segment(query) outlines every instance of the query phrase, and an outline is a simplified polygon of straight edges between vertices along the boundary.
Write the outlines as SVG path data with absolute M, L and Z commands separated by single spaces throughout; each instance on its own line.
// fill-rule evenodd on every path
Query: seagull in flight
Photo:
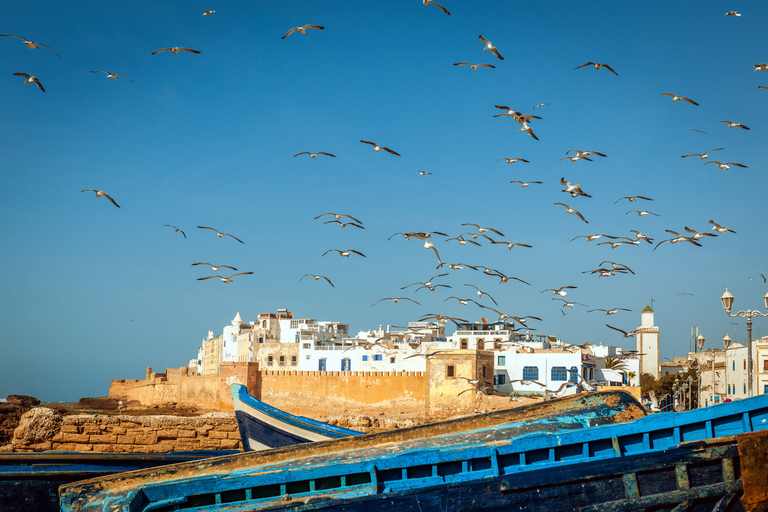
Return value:
M 433 173 L 426 171 L 420 170 L 418 171 L 420 176 L 430 175 Z
M 92 73 L 105 73 L 107 78 L 115 79 L 119 79 L 120 77 L 124 77 L 129 79 L 132 82 L 134 82 L 131 78 L 123 74 L 112 73 L 108 71 L 89 71 Z
M 526 181 L 528 182 L 517 180 L 512 180 L 514 181 L 510 181 L 510 183 L 519 183 L 521 186 L 521 188 L 526 188 L 531 184 L 540 184 L 543 182 L 539 181 Z
M 495 305 L 499 306 L 498 305 L 495 299 L 489 294 L 481 290 L 476 286 L 471 284 L 465 284 L 465 286 L 469 286 L 475 288 L 477 292 L 478 297 L 481 298 L 485 295 L 489 297 Z
M 197 226 L 198 228 L 212 230 L 216 232 L 219 238 L 223 238 L 225 236 L 229 236 L 236 240 L 242 244 L 245 244 L 241 240 L 233 235 L 228 233 L 224 233 L 220 232 L 214 228 L 210 227 L 201 226 Z
M 477 227 L 478 230 L 478 234 L 483 233 L 487 231 L 491 231 L 503 237 L 504 235 L 496 229 L 488 227 L 482 227 L 477 224 L 471 223 L 463 223 L 462 226 L 473 226 Z M 475 234 L 473 237 L 476 238 Z
M 492 245 L 493 244 L 497 244 L 506 245 L 510 251 L 511 251 L 513 247 L 517 246 L 529 248 L 532 248 L 532 246 L 527 244 L 520 243 L 516 243 L 504 241 L 497 241 L 491 240 Z
M 596 70 L 598 70 L 604 67 L 613 73 L 617 76 L 618 76 L 618 74 L 613 68 L 606 64 L 602 64 L 593 62 L 588 62 L 586 63 L 581 65 L 573 69 L 577 69 L 590 65 L 594 66 Z
M 237 271 L 238 269 L 234 267 L 226 265 L 215 265 L 210 263 L 204 262 L 199 262 L 191 264 L 192 266 L 201 265 L 206 265 L 211 266 L 213 272 L 217 272 L 220 268 L 226 268 L 230 269 L 234 271 Z
M 455 66 L 463 66 L 465 65 L 470 66 L 473 71 L 477 71 L 478 67 L 482 67 L 493 68 L 495 69 L 495 66 L 493 65 L 481 63 L 479 64 L 473 64 L 465 62 L 458 62 L 453 64 Z
M 633 336 L 639 332 L 640 330 L 638 329 L 628 332 L 618 328 L 606 324 L 606 326 L 621 333 L 622 333 L 624 338 L 629 338 Z
M 553 295 L 559 295 L 563 297 L 567 295 L 567 293 L 564 289 L 575 289 L 578 287 L 574 286 L 569 286 L 564 286 L 557 289 L 546 289 L 539 293 L 543 293 L 547 291 L 553 291 Z
M 395 303 L 397 303 L 402 300 L 407 300 L 413 302 L 418 305 L 422 305 L 421 304 L 414 300 L 409 298 L 403 297 L 399 297 L 397 298 L 383 298 L 371 305 L 372 306 L 378 303 L 383 301 L 390 300 L 394 302 Z
M 201 10 L 203 16 L 207 16 L 212 14 L 216 12 L 215 10 Z
M 673 244 L 680 242 L 688 242 L 700 247 L 701 245 L 692 238 L 694 237 L 687 237 L 676 232 L 672 230 L 664 230 L 676 236 L 675 238 L 663 240 L 656 245 L 653 250 L 655 251 L 659 246 L 665 242 L 669 242 Z
M 13 75 L 18 76 L 20 76 L 25 78 L 25 84 L 29 84 L 34 83 L 44 92 L 46 91 L 45 90 L 43 86 L 37 77 L 27 74 L 28 73 L 16 72 L 18 73 L 13 73 Z
M 755 65 L 754 66 L 754 71 L 759 71 L 757 70 L 764 71 L 768 71 L 768 64 L 766 63 L 760 63 Z
M 223 283 L 227 284 L 232 282 L 232 278 L 235 276 L 240 275 L 246 275 L 253 274 L 253 272 L 242 272 L 244 273 L 239 273 L 233 274 L 228 277 L 223 277 L 218 275 L 210 276 L 199 278 L 196 280 L 205 280 L 215 278 L 219 278 Z
M 458 298 L 460 297 L 451 296 L 444 300 L 444 302 L 449 300 L 452 299 L 456 299 L 461 305 L 465 305 L 469 302 L 475 303 L 476 305 L 480 306 L 479 302 L 478 304 L 474 299 L 467 298 L 467 299 Z
M 314 218 L 315 220 L 320 218 L 326 215 L 333 215 L 335 220 L 341 220 L 343 216 L 344 217 L 351 219 L 358 224 L 362 225 L 363 223 L 359 220 L 347 214 L 341 214 L 330 212 L 325 213 L 321 214 Z
M 723 170 L 727 170 L 731 167 L 729 166 L 734 166 L 743 168 L 747 168 L 748 166 L 738 163 L 732 162 L 728 162 L 724 163 L 719 161 L 709 161 L 704 165 L 709 164 L 716 164 L 718 168 L 719 168 Z
M 91 191 L 95 192 L 96 197 L 102 197 L 102 196 L 106 198 L 113 204 L 117 207 L 120 208 L 120 207 L 111 196 L 109 196 L 106 192 L 93 189 L 85 189 L 80 192 Z
M 505 60 L 499 52 L 495 45 L 494 47 L 491 42 L 483 37 L 481 34 L 478 39 L 485 44 L 485 48 L 482 51 L 489 50 L 496 56 L 501 60 Z
M 694 154 L 682 155 L 681 158 L 684 158 L 696 156 L 700 157 L 701 161 L 708 158 L 708 153 L 716 151 L 726 149 L 724 148 L 715 148 L 717 149 L 713 149 L 701 154 Z
M 424 6 L 428 6 L 429 4 L 433 4 L 441 10 L 446 14 L 450 16 L 452 16 L 451 15 L 448 10 L 441 5 L 436 2 L 432 0 L 423 0 L 423 4 Z
M 572 162 L 575 162 L 581 159 L 589 161 L 593 161 L 587 156 L 591 155 L 595 155 L 603 157 L 606 157 L 606 155 L 602 153 L 594 151 L 582 151 L 577 149 L 573 149 L 566 152 L 566 156 L 569 153 L 573 152 L 576 154 L 572 156 L 567 156 L 560 159 L 561 161 L 568 159 Z
M 300 281 L 306 277 L 310 276 L 312 277 L 317 281 L 321 279 L 321 278 L 326 280 L 332 287 L 336 287 L 333 284 L 330 280 L 330 279 L 325 276 L 322 275 L 306 274 L 299 279 L 299 281 Z
M 341 257 L 348 257 L 353 253 L 359 255 L 363 257 L 367 257 L 365 255 L 358 251 L 350 249 L 344 251 L 336 249 L 332 249 L 327 251 L 321 256 L 325 256 L 327 253 L 332 252 L 337 252 L 339 253 Z
M 560 205 L 565 207 L 566 209 L 566 213 L 569 214 L 574 214 L 580 218 L 580 219 L 586 223 L 589 223 L 579 211 L 572 208 L 566 204 L 562 203 L 553 203 L 556 205 Z
M 294 32 L 297 31 L 305 36 L 307 34 L 306 29 L 312 29 L 323 30 L 325 27 L 314 25 L 308 24 L 301 26 L 295 27 L 289 30 L 280 40 L 284 39 L 290 35 Z
M 343 222 L 339 220 L 330 220 L 323 223 L 325 224 L 332 223 L 336 223 L 340 224 L 341 227 L 344 228 L 348 225 L 350 225 L 361 229 L 365 229 L 365 227 L 357 223 L 353 222 Z
M 36 49 L 41 46 L 46 48 L 52 51 L 56 56 L 60 57 L 53 49 L 48 46 L 41 43 L 36 43 L 26 39 L 26 38 L 20 36 L 5 34 L 0 34 L 0 36 L 5 37 L 12 37 L 21 39 L 26 46 L 31 49 Z
M 567 188 L 561 191 L 568 193 L 574 198 L 578 196 L 592 197 L 591 195 L 584 193 L 579 184 L 574 185 L 567 181 L 562 177 L 559 183 Z
M 526 163 L 530 163 L 529 161 L 523 158 L 511 158 L 503 157 L 505 158 L 501 158 L 497 161 L 506 161 L 508 165 L 509 164 L 512 164 L 518 161 L 524 162 Z
M 672 97 L 673 101 L 673 102 L 677 102 L 681 100 L 697 106 L 699 105 L 698 103 L 684 96 L 676 96 L 675 94 L 671 93 L 662 93 L 661 96 L 668 96 Z
M 325 152 L 318 152 L 314 153 L 308 152 L 304 151 L 306 152 L 301 152 L 294 155 L 294 157 L 305 154 L 311 155 L 309 156 L 313 159 L 314 159 L 320 154 L 332 157 L 335 157 L 335 155 Z
M 606 263 L 610 263 L 612 266 L 613 270 L 627 271 L 634 275 L 635 274 L 627 265 L 606 260 L 606 261 L 601 262 L 600 265 L 601 266 Z
M 722 226 L 714 221 L 709 219 L 708 223 L 713 224 L 714 227 L 710 230 L 715 230 L 721 233 L 726 234 L 730 232 L 736 234 L 736 232 L 731 229 L 727 227 Z
M 542 103 L 538 104 L 534 106 L 533 105 L 533 109 L 547 105 L 549 104 L 547 103 Z
M 659 216 L 661 215 L 648 211 L 629 210 L 631 211 L 625 213 L 625 215 L 626 215 L 633 212 L 638 214 L 638 216 L 645 217 L 643 216 L 652 215 Z
M 742 15 L 736 11 L 729 11 L 725 13 L 726 16 L 739 17 Z
M 395 155 L 400 156 L 402 156 L 400 154 L 391 149 L 387 147 L 379 146 L 375 143 L 370 141 L 362 140 L 359 142 L 369 144 L 373 146 L 373 151 L 376 152 L 383 150 Z
M 624 308 L 620 308 L 606 309 L 598 308 L 596 309 L 588 310 L 587 312 L 601 311 L 605 312 L 605 316 L 610 315 L 616 314 L 618 310 L 625 311 L 631 311 L 631 310 Z
M 750 130 L 750 128 L 740 123 L 738 123 L 728 120 L 724 120 L 720 122 L 723 123 L 728 123 L 728 127 L 738 127 L 746 130 Z
M 644 240 L 647 242 L 652 244 L 653 240 L 653 239 L 641 233 L 640 231 L 636 230 L 629 230 L 635 234 L 636 239 L 640 240 Z
M 572 239 L 571 238 L 571 242 L 579 238 L 585 238 L 585 241 L 588 242 L 596 240 L 602 237 L 604 237 L 612 239 L 616 239 L 617 237 L 609 235 L 603 234 L 595 234 L 591 235 L 583 235 L 577 236 Z
M 581 303 L 575 302 L 571 302 L 567 301 L 564 299 L 556 297 L 554 297 L 550 299 L 553 300 L 558 300 L 563 302 L 563 305 L 560 307 L 567 307 L 570 309 L 572 309 L 574 305 L 580 305 L 586 307 L 590 307 L 586 305 Z
M 166 225 L 163 226 L 171 227 L 173 228 L 175 232 L 181 232 L 185 239 L 187 238 L 185 232 L 175 226 L 166 224 Z M 216 269 L 213 270 L 216 271 Z
M 630 202 L 635 202 L 639 199 L 651 201 L 653 201 L 653 199 L 643 196 L 627 196 L 619 198 L 616 202 L 615 200 L 614 204 L 616 204 L 620 201 L 626 199 Z
M 171 51 L 175 55 L 177 55 L 179 51 L 182 51 L 190 53 L 197 54 L 202 53 L 199 51 L 183 47 L 168 47 L 155 51 L 150 54 L 153 55 L 166 51 Z
M 691 238 L 695 240 L 701 239 L 702 238 L 706 236 L 714 237 L 719 236 L 713 233 L 705 232 L 701 233 L 697 231 L 686 226 L 684 229 L 688 232 L 692 234 Z

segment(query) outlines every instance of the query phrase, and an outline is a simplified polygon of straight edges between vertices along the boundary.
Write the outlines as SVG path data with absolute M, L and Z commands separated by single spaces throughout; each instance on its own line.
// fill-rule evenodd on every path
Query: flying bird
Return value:
M 493 244 L 497 244 L 506 245 L 510 251 L 511 251 L 513 247 L 517 246 L 529 248 L 532 248 L 532 246 L 527 244 L 520 243 L 516 243 L 504 241 L 497 241 L 491 240 L 492 245 Z
M 653 201 L 653 199 L 643 196 L 626 196 L 620 198 L 616 201 L 613 203 L 616 204 L 623 199 L 627 199 L 630 202 L 635 202 L 639 199 L 651 201 Z
M 688 232 L 692 234 L 691 238 L 695 240 L 701 239 L 702 238 L 706 236 L 713 237 L 719 236 L 713 233 L 705 232 L 701 233 L 697 231 L 686 226 L 684 229 Z
M 418 172 L 420 176 L 430 175 L 433 173 L 427 171 L 419 170 Z
M 750 128 L 740 123 L 738 123 L 728 120 L 724 120 L 720 122 L 723 123 L 728 123 L 728 127 L 738 127 L 746 130 L 750 130 Z
M 333 215 L 335 220 L 340 220 L 343 218 L 341 217 L 346 217 L 361 225 L 364 223 L 348 214 L 341 214 L 330 212 L 328 212 L 326 213 L 321 214 L 314 218 L 315 220 L 320 218 L 326 215 Z
M 717 149 L 713 149 L 701 154 L 694 154 L 682 155 L 681 158 L 684 158 L 696 156 L 700 157 L 701 161 L 708 158 L 708 153 L 720 150 L 722 150 L 725 148 L 715 148 Z
M 721 233 L 726 234 L 730 232 L 736 234 L 736 232 L 731 229 L 727 227 L 722 226 L 714 221 L 709 219 L 708 223 L 713 224 L 713 228 L 711 228 L 711 230 L 715 230 Z
M 360 140 L 361 143 L 364 143 L 369 144 L 373 146 L 373 150 L 374 152 L 378 152 L 382 150 L 384 150 L 392 154 L 399 156 L 401 156 L 400 154 L 387 147 L 382 147 L 373 142 L 364 140 Z
M 185 239 L 187 238 L 185 232 L 175 226 L 166 224 L 166 225 L 163 226 L 171 227 L 173 228 L 175 232 L 179 232 L 183 235 Z M 216 271 L 216 269 L 213 270 Z
M 680 242 L 688 242 L 700 247 L 701 245 L 692 238 L 694 237 L 687 237 L 676 232 L 672 230 L 664 230 L 676 236 L 673 238 L 660 241 L 653 249 L 655 251 L 659 246 L 665 242 L 669 242 L 673 244 Z
M 210 263 L 204 262 L 199 262 L 191 264 L 192 266 L 201 265 L 206 265 L 211 266 L 213 272 L 217 272 L 220 268 L 226 268 L 230 269 L 234 271 L 237 271 L 238 269 L 234 267 L 226 265 L 215 265 Z
M 325 27 L 315 25 L 307 24 L 307 25 L 295 27 L 289 30 L 280 40 L 284 39 L 294 32 L 297 31 L 302 34 L 307 35 L 306 29 L 312 29 L 323 30 Z
M 371 305 L 372 306 L 378 303 L 383 301 L 390 300 L 394 302 L 395 303 L 397 303 L 402 300 L 407 300 L 413 302 L 418 305 L 420 305 L 421 304 L 412 299 L 404 297 L 400 297 L 396 298 L 383 298 Z
M 566 155 L 574 151 L 575 155 L 565 157 L 560 159 L 560 161 L 568 159 L 572 162 L 575 162 L 581 159 L 592 161 L 588 156 L 591 155 L 595 155 L 603 157 L 606 157 L 606 155 L 602 153 L 594 151 L 583 151 L 576 149 L 566 151 Z
M 499 306 L 498 305 L 495 299 L 489 294 L 488 293 L 481 290 L 476 286 L 471 284 L 465 284 L 465 286 L 469 286 L 475 288 L 478 296 L 481 299 L 484 295 L 489 297 L 495 305 Z
M 739 17 L 742 15 L 736 11 L 729 11 L 725 13 L 726 16 Z
M 103 191 L 92 189 L 85 189 L 80 192 L 91 191 L 95 192 L 96 197 L 105 197 L 117 207 L 120 208 L 120 206 L 116 203 L 114 199 Z
M 628 332 L 618 328 L 606 324 L 606 326 L 621 333 L 622 333 L 624 338 L 629 338 L 633 336 L 639 332 L 640 330 L 638 329 Z
M 604 237 L 612 239 L 616 239 L 617 237 L 609 235 L 603 234 L 594 234 L 592 235 L 583 235 L 577 236 L 572 239 L 571 238 L 571 242 L 579 238 L 580 238 L 584 237 L 586 242 L 590 242 L 598 239 L 602 237 Z
M 337 252 L 343 257 L 348 257 L 353 253 L 359 255 L 363 257 L 367 257 L 365 255 L 358 251 L 354 250 L 351 249 L 342 251 L 343 250 L 334 249 L 332 249 L 327 251 L 321 256 L 325 256 L 327 253 L 332 252 Z
M 672 97 L 673 101 L 673 102 L 677 102 L 681 100 L 697 106 L 699 105 L 698 103 L 686 97 L 682 96 L 676 96 L 675 94 L 669 93 L 662 93 L 661 96 L 668 96 Z
M 587 312 L 601 311 L 605 312 L 605 316 L 610 315 L 616 314 L 618 310 L 625 311 L 631 311 L 631 310 L 624 308 L 620 308 L 606 309 L 598 308 L 596 309 L 588 310 Z
M 190 53 L 197 54 L 202 53 L 199 51 L 183 47 L 168 47 L 155 51 L 150 54 L 153 55 L 166 51 L 171 51 L 175 55 L 177 55 L 179 51 L 182 51 Z
M 350 225 L 361 229 L 365 229 L 365 227 L 357 223 L 353 222 L 343 222 L 339 220 L 330 220 L 323 223 L 325 224 L 332 223 L 336 223 L 340 224 L 341 227 L 344 228 L 348 225 Z
M 701 133 L 705 134 L 707 133 L 701 130 L 693 129 L 692 129 L 688 131 L 693 131 L 697 133 Z
M 429 4 L 433 4 L 441 10 L 446 14 L 450 16 L 452 16 L 451 15 L 448 10 L 441 5 L 436 2 L 432 0 L 423 0 L 423 4 L 424 6 L 428 6 Z
M 318 152 L 314 153 L 308 152 L 304 151 L 306 152 L 301 152 L 294 155 L 294 157 L 305 154 L 311 155 L 309 156 L 313 159 L 314 159 L 320 154 L 332 157 L 335 157 L 335 155 L 325 152 Z
M 653 243 L 653 239 L 641 233 L 640 231 L 636 230 L 629 230 L 635 234 L 636 239 L 640 240 L 644 240 L 649 243 Z
M 461 305 L 465 305 L 469 302 L 475 303 L 476 305 L 480 306 L 480 304 L 478 303 L 473 299 L 468 298 L 464 299 L 458 297 L 452 296 L 445 299 L 444 302 L 449 300 L 452 299 L 456 299 Z
M 724 163 L 719 161 L 709 161 L 704 165 L 709 164 L 716 164 L 718 168 L 719 168 L 723 170 L 727 170 L 731 167 L 729 166 L 734 166 L 743 168 L 747 168 L 748 166 L 738 163 L 732 162 L 728 162 Z
M 542 103 L 538 104 L 534 106 L 533 105 L 533 109 L 547 105 L 549 104 L 547 103 Z
M 586 223 L 589 223 L 579 211 L 572 208 L 566 204 L 562 203 L 553 203 L 556 205 L 560 205 L 565 207 L 566 209 L 566 213 L 569 214 L 574 214 L 580 218 L 580 219 Z
M 489 50 L 496 56 L 501 60 L 505 60 L 499 52 L 495 45 L 494 47 L 491 42 L 483 37 L 481 34 L 478 39 L 485 44 L 485 48 L 482 51 Z
M 572 309 L 574 305 L 578 305 L 586 307 L 590 307 L 586 305 L 581 303 L 575 302 L 571 302 L 567 301 L 564 299 L 556 297 L 554 297 L 550 299 L 553 300 L 558 300 L 564 303 L 561 307 L 567 307 L 570 309 Z
M 567 293 L 564 289 L 575 289 L 578 287 L 574 286 L 569 286 L 563 286 L 557 289 L 546 289 L 539 293 L 543 293 L 547 291 L 553 291 L 553 295 L 559 295 L 563 297 L 567 295 Z
M 521 186 L 521 188 L 526 188 L 531 184 L 540 184 L 543 182 L 539 181 L 526 181 L 528 182 L 517 180 L 513 180 L 509 182 L 512 183 L 519 183 Z
M 228 233 L 224 233 L 220 232 L 214 228 L 210 227 L 201 226 L 197 226 L 198 228 L 211 230 L 216 232 L 219 238 L 223 238 L 225 236 L 229 236 L 236 240 L 242 244 L 244 244 L 244 242 L 238 238 L 233 235 Z
M 332 287 L 336 287 L 333 284 L 330 280 L 330 279 L 325 276 L 322 275 L 306 274 L 299 279 L 299 281 L 300 281 L 306 277 L 310 276 L 312 277 L 317 281 L 321 279 L 321 278 L 326 280 Z
M 638 216 L 645 217 L 643 216 L 652 215 L 659 216 L 661 215 L 648 211 L 629 210 L 631 211 L 625 213 L 625 215 L 626 215 L 633 212 L 638 214 Z
M 601 262 L 600 265 L 601 266 L 606 263 L 610 263 L 612 266 L 613 270 L 627 271 L 633 274 L 634 275 L 635 274 L 627 265 L 606 260 L 606 261 Z
M 207 16 L 212 14 L 215 13 L 215 10 L 202 10 L 202 12 L 203 16 Z
M 34 83 L 44 92 L 45 92 L 45 90 L 43 86 L 37 77 L 35 76 L 30 75 L 26 73 L 17 72 L 12 75 L 24 77 L 25 79 L 25 84 L 29 84 Z
M 119 79 L 120 77 L 124 77 L 129 79 L 132 82 L 134 82 L 131 78 L 123 74 L 119 74 L 113 73 L 106 71 L 89 71 L 92 73 L 105 73 L 107 78 L 115 79 Z
M 567 181 L 562 177 L 559 183 L 567 188 L 562 190 L 562 191 L 570 194 L 574 198 L 578 196 L 592 197 L 591 195 L 584 193 L 579 184 L 574 185 Z
M 234 276 L 241 275 L 246 275 L 253 274 L 253 272 L 242 272 L 244 273 L 239 273 L 233 274 L 228 277 L 223 277 L 218 275 L 210 276 L 199 278 L 196 280 L 205 280 L 214 278 L 218 278 L 224 283 L 231 283 Z
M 20 36 L 4 34 L 0 34 L 0 36 L 5 37 L 12 37 L 21 39 L 26 46 L 31 49 L 36 49 L 41 46 L 46 48 L 50 50 L 59 57 L 61 57 L 53 49 L 48 46 L 41 43 L 37 43 L 30 41 L 25 38 Z
M 759 71 L 757 70 L 764 71 L 768 71 L 768 64 L 766 63 L 760 63 L 755 65 L 754 66 L 754 71 Z
M 478 234 L 483 233 L 487 231 L 491 231 L 503 237 L 504 235 L 496 229 L 488 227 L 482 227 L 476 224 L 472 223 L 463 223 L 462 226 L 475 226 L 478 230 Z M 473 237 L 476 238 L 475 234 Z
M 577 69 L 590 65 L 594 66 L 596 70 L 598 70 L 604 67 L 613 73 L 618 77 L 618 73 L 610 66 L 606 64 L 602 64 L 593 62 L 588 62 L 586 63 L 581 65 L 573 69 Z
M 511 158 L 503 157 L 505 158 L 501 158 L 497 161 L 506 161 L 508 165 L 509 164 L 512 164 L 518 161 L 524 162 L 526 163 L 530 163 L 529 161 L 523 158 Z
M 473 64 L 465 62 L 458 62 L 453 64 L 455 66 L 462 66 L 466 65 L 471 67 L 471 69 L 475 71 L 480 67 L 495 68 L 495 66 L 493 65 L 481 63 L 479 64 Z

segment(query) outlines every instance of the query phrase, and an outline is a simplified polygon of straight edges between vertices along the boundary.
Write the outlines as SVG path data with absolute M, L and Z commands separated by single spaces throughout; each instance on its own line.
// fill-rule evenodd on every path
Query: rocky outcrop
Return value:
M 16 405 L 29 408 L 38 406 L 41 403 L 39 399 L 30 396 L 22 395 L 9 395 L 5 398 L 7 403 L 12 405 Z
M 59 431 L 64 418 L 58 413 L 51 409 L 43 407 L 36 407 L 22 415 L 19 425 L 14 432 L 12 443 L 15 446 L 34 446 L 43 445 L 48 446 L 51 440 Z

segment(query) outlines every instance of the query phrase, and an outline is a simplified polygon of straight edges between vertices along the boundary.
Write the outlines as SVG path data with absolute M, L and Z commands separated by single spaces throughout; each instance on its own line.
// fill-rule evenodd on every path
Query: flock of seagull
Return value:
M 449 263 L 441 257 L 436 240 L 442 236 L 442 243 L 454 242 L 459 246 L 501 245 L 511 251 L 514 247 L 533 248 L 531 244 L 508 240 L 499 229 L 468 222 L 461 224 L 463 232 L 453 235 L 441 231 L 421 232 L 400 232 L 392 234 L 388 240 L 401 236 L 406 241 L 416 240 L 435 255 L 436 269 L 450 270 L 401 287 L 403 291 L 413 287 L 413 294 L 420 291 L 435 292 L 441 289 L 452 289 L 451 285 L 435 281 L 459 270 L 469 269 L 504 283 L 515 281 L 528 287 L 532 284 L 519 277 L 510 276 L 497 269 L 475 264 Z M 632 237 L 599 233 L 575 236 L 571 242 L 583 237 L 587 243 L 603 239 L 596 245 L 607 245 L 612 249 L 624 246 L 650 244 L 656 250 L 665 243 L 672 245 L 683 242 L 700 247 L 705 239 L 737 232 L 710 219 L 711 230 L 701 231 L 688 227 L 664 230 L 674 236 L 657 241 L 634 228 Z M 497 313 L 499 321 L 528 328 L 526 321 L 542 319 L 533 315 L 517 316 L 504 313 L 496 299 L 475 283 L 464 283 L 464 289 L 472 288 L 472 297 L 453 295 L 446 297 L 443 302 L 453 301 L 460 306 L 474 307 Z M 542 120 L 541 116 L 522 112 L 506 105 L 492 105 L 501 112 L 492 117 L 511 119 L 520 126 L 519 130 L 539 141 L 530 124 Z M 233 277 L 251 275 L 253 271 L 241 272 L 231 265 L 196 262 L 192 266 L 210 266 L 214 275 L 199 277 L 199 281 L 219 278 L 225 284 L 233 283 Z M 356 217 L 346 213 L 326 212 L 315 216 L 314 220 L 344 228 L 366 229 L 364 223 Z M 603 260 L 599 267 L 581 272 L 602 278 L 636 274 L 626 264 Z M 569 149 L 559 161 L 582 164 L 609 157 L 604 153 L 593 150 Z M 725 151 L 723 146 L 703 152 L 680 155 L 684 159 L 696 157 L 706 165 L 713 164 L 724 171 L 733 167 L 748 168 L 740 162 L 709 160 L 710 153 Z M 543 290 L 554 294 L 551 300 L 561 302 L 560 310 L 563 315 L 575 307 L 590 307 L 584 304 L 563 298 L 577 286 L 567 285 Z M 580 186 L 562 177 L 560 181 L 561 191 L 580 203 L 593 197 Z M 322 31 L 325 27 L 311 23 L 290 28 L 280 39 L 285 39 L 295 33 L 308 36 L 310 30 Z M 435 313 L 427 313 L 419 321 L 467 323 L 466 319 Z M 366 257 L 360 250 L 329 248 L 321 257 L 334 253 L 343 258 Z M 46 48 L 60 58 L 51 47 L 16 35 L 0 33 L 0 37 L 20 39 L 28 49 Z M 488 51 L 500 61 L 505 61 L 498 47 L 480 34 L 477 39 L 483 44 L 482 51 Z M 618 72 L 609 64 L 589 61 L 573 68 L 577 70 L 584 68 L 604 69 L 618 77 Z M 187 47 L 173 46 L 154 51 L 149 55 L 156 55 L 164 52 L 198 54 L 202 52 Z M 394 149 L 369 140 L 360 139 L 360 143 L 371 146 L 374 153 L 382 152 L 400 156 Z M 586 224 L 590 223 L 579 210 L 562 201 L 553 204 L 565 208 L 564 213 L 573 215 Z M 45 90 L 39 78 L 26 72 L 15 72 L 15 76 L 24 77 L 24 84 L 35 84 L 41 91 Z M 665 92 L 660 96 L 671 97 L 673 103 L 683 102 L 696 107 L 699 103 L 686 96 Z M 372 304 L 410 302 L 420 305 L 414 298 L 404 297 L 383 297 Z M 298 280 L 324 281 L 335 289 L 331 278 L 322 274 L 306 273 Z M 613 204 L 626 200 L 630 204 L 655 201 L 651 197 L 637 195 L 620 197 Z M 602 312 L 607 316 L 632 310 L 622 307 L 588 309 L 587 313 Z M 307 155 L 313 160 L 320 156 L 336 158 L 335 154 L 324 151 L 300 151 L 292 157 Z M 93 192 L 97 198 L 104 197 L 116 207 L 121 207 L 111 195 L 102 190 L 87 188 L 80 192 Z M 474 72 L 480 68 L 495 69 L 496 65 L 484 63 L 456 62 L 453 66 L 469 66 Z M 199 229 L 216 232 L 218 238 L 228 237 L 242 244 L 242 239 L 209 226 L 195 226 Z M 510 165 L 531 164 L 528 159 L 516 156 L 497 159 Z M 112 79 L 125 78 L 133 82 L 127 75 L 101 70 L 89 70 Z M 536 180 L 511 180 L 510 184 L 519 184 L 522 189 L 544 183 Z M 635 213 L 640 217 L 661 215 L 648 210 L 635 209 L 627 211 L 625 215 Z M 433 0 L 423 0 L 423 6 L 433 5 L 445 14 L 451 16 L 447 9 Z M 606 324 L 609 328 L 627 338 L 634 335 L 636 331 L 628 331 Z M 722 120 L 728 127 L 751 130 L 743 124 L 728 120 Z M 187 239 L 187 232 L 171 224 L 164 224 Z M 768 63 L 754 64 L 754 71 L 768 71 Z M 220 268 L 235 272 L 228 276 L 217 275 Z M 202 10 L 203 17 L 215 14 L 214 10 Z M 543 102 L 533 106 L 532 110 L 550 105 Z M 739 13 L 730 10 L 725 15 L 739 17 Z M 431 172 L 419 171 L 419 176 L 430 176 Z M 491 301 L 495 308 L 483 303 L 487 300 Z

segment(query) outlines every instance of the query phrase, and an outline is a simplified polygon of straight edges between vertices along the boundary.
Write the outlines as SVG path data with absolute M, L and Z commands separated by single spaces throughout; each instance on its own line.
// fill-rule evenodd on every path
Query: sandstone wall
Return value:
M 60 415 L 49 409 L 40 407 L 31 410 L 23 415 L 11 444 L 0 447 L 0 451 L 22 452 L 26 451 L 65 450 L 83 452 L 122 453 L 164 453 L 174 451 L 184 451 L 230 449 L 242 449 L 237 423 L 233 413 L 213 413 L 197 417 L 155 416 Z

